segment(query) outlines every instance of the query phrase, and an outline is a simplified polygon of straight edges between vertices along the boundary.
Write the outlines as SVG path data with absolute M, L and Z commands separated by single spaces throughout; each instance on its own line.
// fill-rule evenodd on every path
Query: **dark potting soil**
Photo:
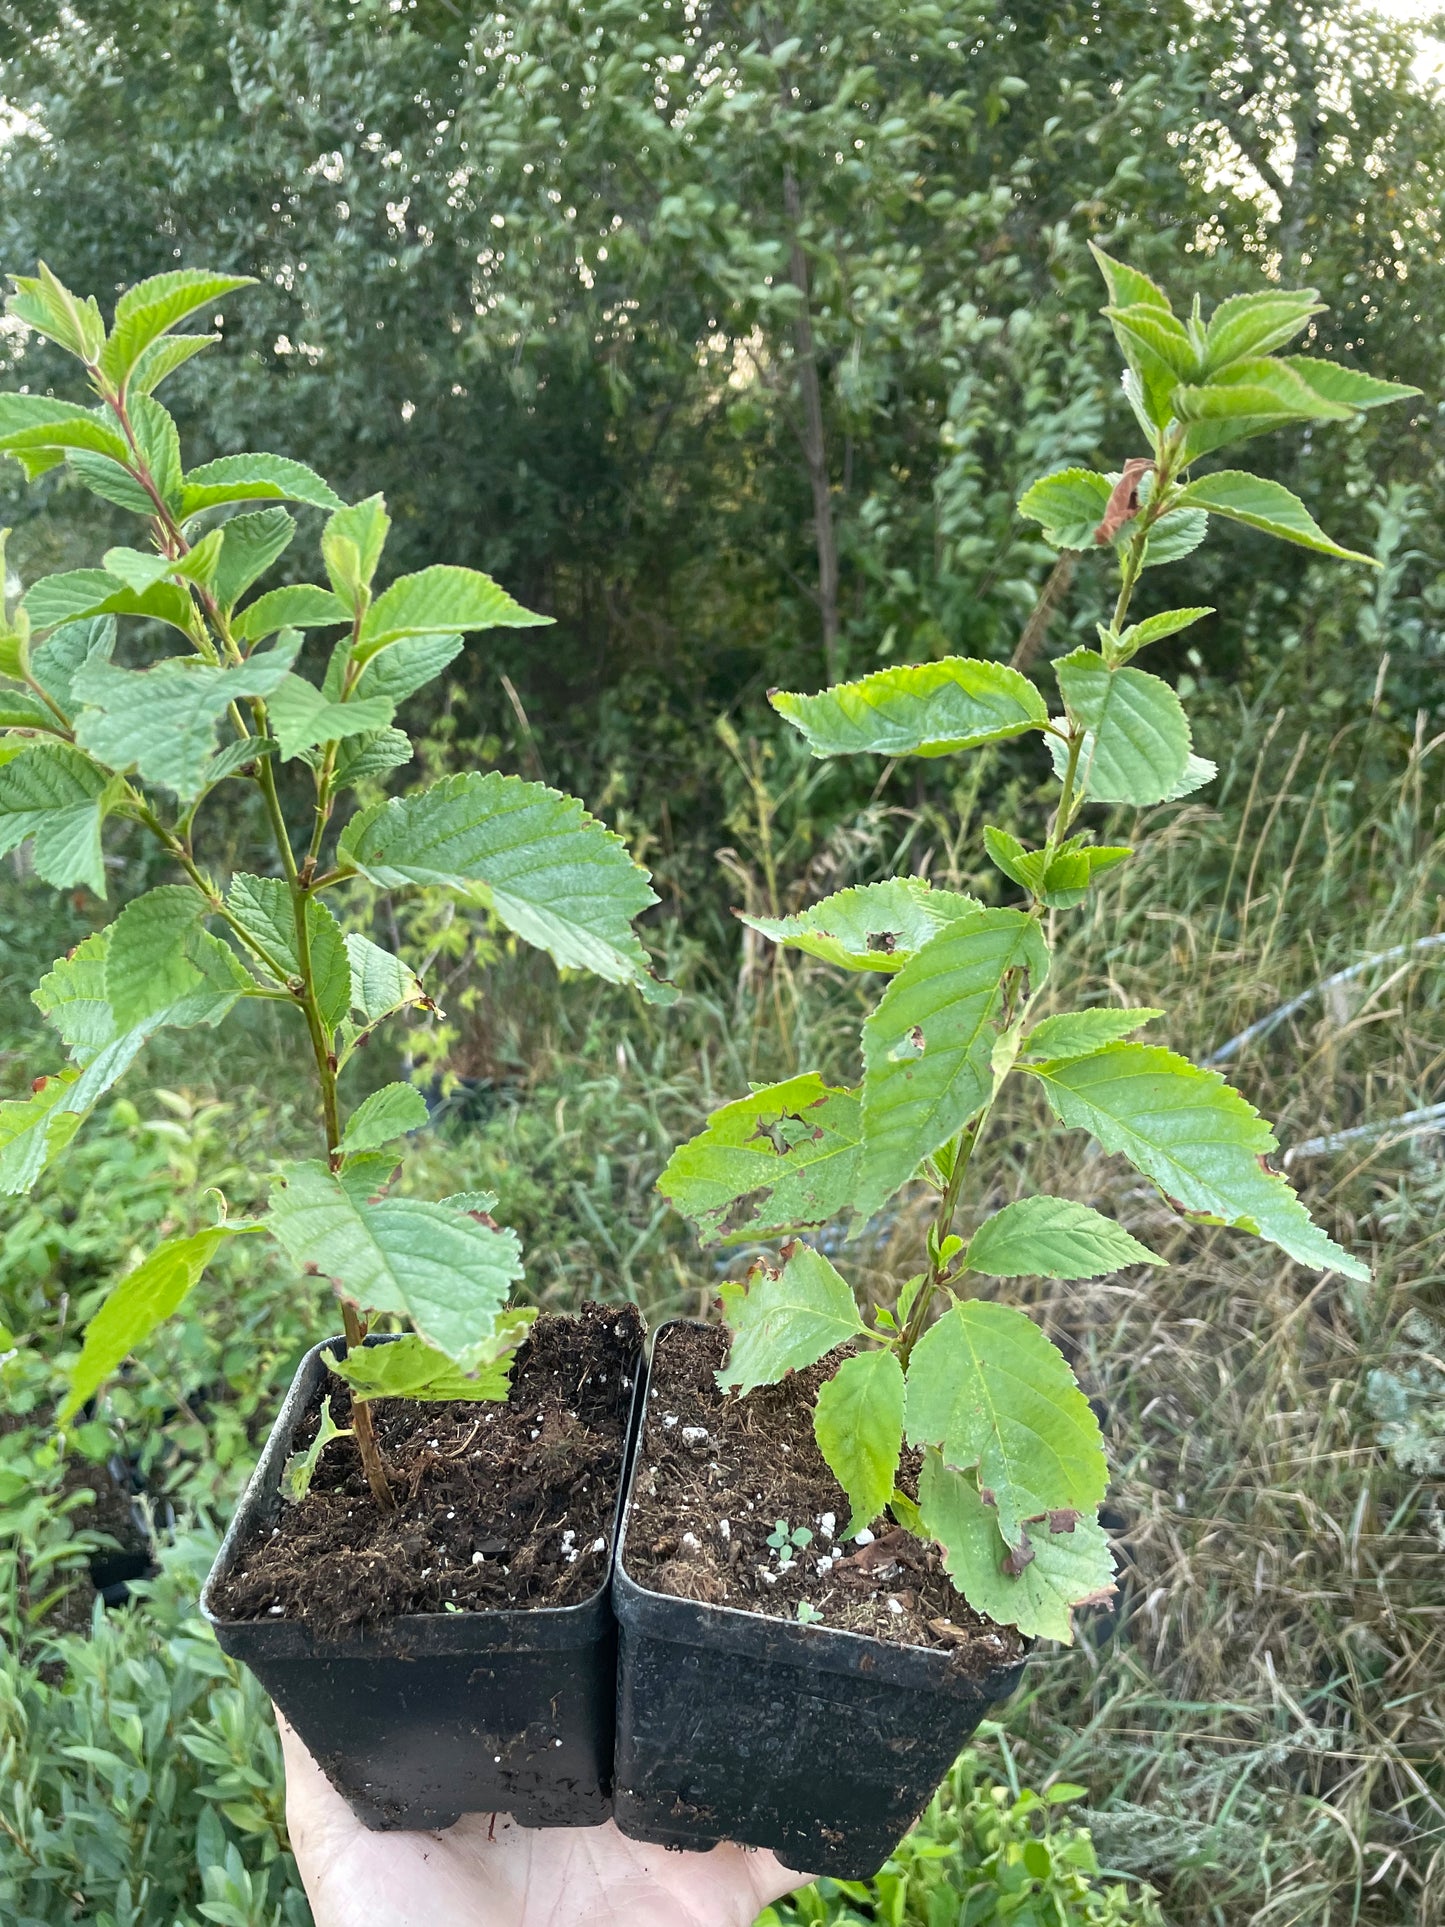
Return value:
M 795 1621 L 800 1601 L 819 1613 L 818 1625 L 908 1645 L 954 1648 L 961 1668 L 982 1674 L 1023 1655 L 1026 1648 L 1019 1634 L 975 1613 L 948 1579 L 938 1549 L 880 1519 L 873 1542 L 860 1546 L 838 1542 L 849 1516 L 848 1500 L 816 1447 L 811 1419 L 818 1388 L 836 1366 L 840 1353 L 743 1398 L 718 1391 L 713 1374 L 726 1361 L 727 1333 L 719 1327 L 674 1326 L 657 1339 L 625 1553 L 626 1570 L 636 1581 L 673 1596 Z M 781 1521 L 812 1536 L 785 1564 L 768 1540 Z M 920 1460 L 906 1451 L 899 1484 L 912 1495 Z
M 587 1304 L 577 1316 L 541 1315 L 518 1353 L 508 1401 L 430 1403 L 388 1398 L 372 1402 L 373 1423 L 398 1503 L 384 1514 L 371 1496 L 352 1439 L 335 1439 L 324 1448 L 307 1498 L 286 1503 L 262 1536 L 243 1547 L 230 1575 L 216 1590 L 216 1609 L 225 1619 L 291 1618 L 325 1634 L 417 1613 L 573 1605 L 591 1596 L 605 1580 L 643 1327 L 636 1308 Z M 329 1392 L 334 1422 L 345 1427 L 351 1415 L 347 1387 L 323 1380 L 291 1447 L 302 1450 L 317 1436 L 321 1399 Z

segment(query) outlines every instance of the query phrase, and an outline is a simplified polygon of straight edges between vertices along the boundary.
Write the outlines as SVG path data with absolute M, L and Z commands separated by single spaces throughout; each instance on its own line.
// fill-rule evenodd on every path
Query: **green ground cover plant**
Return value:
M 888 979 L 862 1026 L 862 1086 L 842 1089 L 806 1072 L 726 1104 L 670 1161 L 659 1186 L 711 1243 L 751 1241 L 818 1228 L 848 1214 L 860 1229 L 917 1175 L 937 1194 L 925 1266 L 867 1318 L 855 1292 L 824 1252 L 795 1238 L 721 1294 L 733 1344 L 717 1382 L 741 1395 L 852 1347 L 817 1395 L 813 1432 L 851 1504 L 845 1537 L 868 1530 L 881 1513 L 940 1546 L 950 1575 L 973 1608 L 1026 1634 L 1071 1640 L 1073 1608 L 1109 1597 L 1115 1568 L 1097 1515 L 1108 1481 L 1101 1429 L 1065 1358 L 1024 1311 L 979 1295 L 979 1280 L 1101 1278 L 1165 1260 L 1091 1205 L 1047 1193 L 1018 1196 L 992 1212 L 979 1212 L 977 1157 L 998 1107 L 1019 1080 L 1039 1088 L 1056 1123 L 1127 1159 L 1185 1221 L 1249 1231 L 1302 1265 L 1366 1282 L 1369 1268 L 1316 1227 L 1291 1185 L 1267 1163 L 1278 1142 L 1257 1111 L 1216 1072 L 1134 1036 L 1164 1011 L 1103 1005 L 1047 1010 L 1053 929 L 1134 852 L 1075 827 L 1086 804 L 1145 809 L 1189 797 L 1218 773 L 1196 753 L 1183 703 L 1166 681 L 1133 665 L 1140 652 L 1213 613 L 1193 606 L 1128 620 L 1141 574 L 1197 549 L 1214 520 L 1247 527 L 1327 556 L 1369 565 L 1375 558 L 1336 543 L 1284 485 L 1235 467 L 1195 472 L 1201 460 L 1287 424 L 1339 422 L 1417 391 L 1287 349 L 1321 311 L 1316 291 L 1272 287 L 1181 315 L 1147 275 L 1095 248 L 1130 405 L 1145 449 L 1111 474 L 1071 467 L 1035 482 L 1018 506 L 1071 565 L 1083 551 L 1108 553 L 1118 570 L 1117 595 L 1094 648 L 1075 648 L 1053 664 L 1063 709 L 1056 717 L 1031 679 L 1012 666 L 963 656 L 884 670 L 811 696 L 772 691 L 772 704 L 817 756 L 944 757 L 1041 734 L 1051 756 L 1058 797 L 1037 848 L 996 824 L 982 829 L 986 857 L 1026 901 L 997 907 L 909 876 L 840 891 L 787 918 L 744 917 L 762 936 L 841 969 Z M 899 1487 L 904 1444 L 923 1454 L 915 1493 Z
M 158 1031 L 219 1026 L 240 1003 L 285 1004 L 309 1044 L 325 1156 L 281 1165 L 265 1213 L 236 1218 L 218 1189 L 212 1223 L 157 1243 L 93 1313 L 58 1416 L 67 1424 L 136 1345 L 178 1310 L 223 1245 L 269 1232 L 295 1267 L 335 1283 L 348 1347 L 327 1360 L 351 1391 L 352 1433 L 377 1504 L 395 1503 L 368 1407 L 377 1396 L 504 1399 L 512 1357 L 534 1313 L 507 1303 L 523 1271 L 519 1238 L 492 1219 L 493 1194 L 459 1193 L 434 1201 L 393 1192 L 404 1140 L 428 1121 L 423 1094 L 406 1080 L 377 1087 L 344 1114 L 339 1079 L 388 1018 L 432 1003 L 412 966 L 365 933 L 367 895 L 425 885 L 482 903 L 499 924 L 556 961 L 663 997 L 631 922 L 655 897 L 624 845 L 572 797 L 499 771 L 452 773 L 419 793 L 388 800 L 378 786 L 413 755 L 396 710 L 455 660 L 466 632 L 543 624 L 480 571 L 437 564 L 376 586 L 390 523 L 381 494 L 349 506 L 313 471 L 293 459 L 243 452 L 186 468 L 177 429 L 155 390 L 215 337 L 175 330 L 246 285 L 247 278 L 181 268 L 123 291 L 108 330 L 95 300 L 76 297 L 42 264 L 34 277 L 15 277 L 9 313 L 76 359 L 95 398 L 91 406 L 24 392 L 0 395 L 0 447 L 33 481 L 64 465 L 98 499 L 144 517 L 150 547 L 110 546 L 99 564 L 34 580 L 0 632 L 0 850 L 29 846 L 36 876 L 56 888 L 107 898 L 106 827 L 138 826 L 160 844 L 177 878 L 144 891 L 52 967 L 33 994 L 71 1062 L 0 1108 L 0 1188 L 27 1191 Z M 258 796 L 271 837 L 270 874 L 214 871 L 205 844 L 238 790 Z M 327 581 L 257 589 L 298 533 L 286 501 L 325 513 L 319 544 Z M 325 669 L 310 679 L 297 668 L 308 631 L 326 641 Z M 385 1348 L 360 1344 L 378 1315 L 411 1328 Z M 292 1490 L 305 1491 L 315 1456 L 293 1467 Z

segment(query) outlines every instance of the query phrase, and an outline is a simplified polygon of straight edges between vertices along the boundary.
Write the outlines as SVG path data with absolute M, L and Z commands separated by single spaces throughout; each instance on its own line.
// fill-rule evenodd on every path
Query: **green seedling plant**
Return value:
M 394 1501 L 369 1409 L 375 1397 L 505 1399 L 512 1358 L 533 1314 L 508 1302 L 524 1271 L 518 1236 L 495 1222 L 490 1194 L 426 1200 L 398 1191 L 404 1141 L 428 1120 L 421 1092 L 396 1081 L 347 1106 L 341 1084 L 357 1052 L 389 1018 L 433 1007 L 415 969 L 368 934 L 372 898 L 417 887 L 448 891 L 566 969 L 588 971 L 665 1001 L 631 923 L 656 898 L 623 844 L 574 799 L 512 775 L 471 770 L 389 799 L 383 786 L 413 755 L 396 711 L 458 657 L 467 632 L 545 624 L 478 570 L 437 564 L 378 585 L 390 520 L 381 494 L 350 504 L 298 460 L 245 452 L 186 467 L 175 422 L 155 394 L 163 381 L 218 337 L 175 330 L 247 284 L 245 277 L 182 269 L 141 282 L 120 296 L 108 331 L 95 300 L 77 298 L 45 267 L 15 280 L 9 314 L 76 357 L 91 395 L 83 404 L 26 392 L 0 394 L 0 447 L 33 482 L 56 471 L 144 521 L 143 547 L 112 546 L 97 565 L 35 580 L 0 627 L 0 854 L 30 843 L 34 874 L 55 888 L 106 899 L 106 841 L 148 835 L 173 863 L 174 878 L 136 897 L 51 969 L 33 995 L 71 1060 L 0 1109 L 0 1191 L 27 1191 L 161 1027 L 216 1026 L 247 1001 L 268 1000 L 290 1009 L 313 1063 L 322 1156 L 278 1169 L 264 1217 L 215 1225 L 162 1243 L 117 1284 L 89 1325 L 59 1416 L 67 1424 L 130 1352 L 179 1308 L 225 1243 L 269 1233 L 298 1269 L 334 1283 L 347 1342 L 327 1362 L 351 1390 L 351 1425 L 338 1431 L 326 1404 L 324 1433 L 353 1438 L 378 1505 Z M 224 824 L 243 790 L 259 798 L 272 849 L 261 874 L 220 875 L 206 860 L 206 831 Z M 257 588 L 298 534 L 287 501 L 318 514 L 325 582 Z M 305 1492 L 320 1445 L 289 1468 L 289 1490 Z M 384 1345 L 361 1345 L 378 1318 L 410 1327 Z
M 1057 713 L 1026 674 L 995 662 L 957 657 L 885 669 L 812 695 L 773 692 L 771 702 L 818 756 L 943 757 L 1037 734 L 1051 758 L 1058 798 L 1041 848 L 1000 826 L 983 830 L 985 853 L 1021 901 L 998 908 L 911 876 L 843 890 L 788 918 L 743 918 L 770 940 L 884 982 L 861 1033 L 862 1085 L 847 1090 L 802 1073 L 726 1104 L 669 1162 L 659 1187 L 710 1243 L 755 1242 L 820 1227 L 849 1213 L 858 1229 L 915 1179 L 937 1194 L 923 1270 L 867 1323 L 850 1286 L 823 1252 L 796 1238 L 721 1294 L 732 1345 L 718 1384 L 740 1396 L 848 1348 L 815 1401 L 815 1440 L 852 1506 L 845 1539 L 889 1511 L 897 1525 L 938 1543 L 948 1572 L 973 1608 L 1028 1635 L 1071 1638 L 1071 1608 L 1108 1595 L 1114 1568 L 1097 1513 L 1108 1479 L 1099 1425 L 1066 1360 L 1027 1314 L 982 1293 L 1019 1276 L 1079 1281 L 1164 1262 L 1114 1219 L 1071 1199 L 1037 1194 L 979 1215 L 978 1158 L 1005 1087 L 1023 1079 L 1041 1093 L 1061 1130 L 1083 1130 L 1150 1180 L 1184 1220 L 1252 1232 L 1303 1265 L 1366 1279 L 1367 1267 L 1328 1238 L 1266 1159 L 1277 1143 L 1264 1119 L 1218 1075 L 1137 1036 L 1159 1009 L 1046 1009 L 1052 918 L 1085 902 L 1098 879 L 1133 854 L 1078 825 L 1086 805 L 1144 809 L 1185 796 L 1212 779 L 1175 690 L 1134 658 L 1213 612 L 1187 607 L 1129 620 L 1142 572 L 1191 553 L 1218 518 L 1353 563 L 1372 560 L 1332 541 L 1285 486 L 1238 468 L 1194 469 L 1224 449 L 1289 423 L 1331 423 L 1417 392 L 1304 354 L 1282 353 L 1321 309 L 1313 291 L 1270 288 L 1179 317 L 1152 279 L 1095 249 L 1144 451 L 1110 474 L 1072 467 L 1034 483 L 1018 505 L 1054 549 L 1107 557 L 1118 576 L 1112 611 L 1093 648 L 1077 648 L 1056 661 Z M 922 1455 L 915 1493 L 899 1487 L 904 1442 Z

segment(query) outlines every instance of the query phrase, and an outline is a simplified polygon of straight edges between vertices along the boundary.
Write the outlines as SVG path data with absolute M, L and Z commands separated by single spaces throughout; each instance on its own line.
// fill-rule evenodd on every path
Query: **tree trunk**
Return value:
M 785 206 L 790 228 L 790 279 L 801 297 L 793 331 L 803 412 L 801 439 L 812 495 L 814 533 L 818 564 L 818 603 L 821 617 L 825 673 L 830 684 L 841 677 L 838 558 L 821 393 L 811 319 L 807 262 L 800 238 L 801 201 L 797 180 L 792 168 L 785 165 L 783 179 Z

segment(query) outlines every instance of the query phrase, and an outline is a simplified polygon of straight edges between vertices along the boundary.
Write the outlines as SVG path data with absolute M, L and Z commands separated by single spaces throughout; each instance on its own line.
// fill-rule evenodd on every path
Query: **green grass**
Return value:
M 1435 1338 L 1445 1318 L 1445 1138 L 1385 1134 L 1291 1166 L 1320 1217 L 1376 1266 L 1369 1288 L 1306 1274 L 1240 1236 L 1179 1225 L 1153 1191 L 1019 1103 L 995 1136 L 989 1204 L 1028 1183 L 1097 1200 L 1178 1261 L 1164 1276 L 1014 1289 L 1072 1356 L 1105 1413 L 1124 1573 L 1120 1609 L 1086 1622 L 1077 1648 L 1041 1651 L 1000 1726 L 968 1755 L 913 1843 L 868 1892 L 826 1887 L 777 1911 L 786 1922 L 880 1920 L 915 1927 L 1006 1918 L 1004 1887 L 1039 1845 L 1080 1892 L 1037 1920 L 1147 1922 L 1146 1883 L 1175 1927 L 1427 1927 L 1445 1910 L 1445 1612 L 1441 1600 L 1445 1393 Z M 0 1749 L 0 1916 L 21 1921 L 283 1926 L 303 1920 L 283 1842 L 273 1743 L 249 1684 L 233 1676 L 189 1616 L 196 1576 L 299 1351 L 330 1319 L 321 1288 L 254 1264 L 205 1288 L 200 1321 L 159 1333 L 107 1400 L 104 1438 L 135 1452 L 181 1526 L 162 1581 L 137 1609 L 60 1633 L 42 1609 L 78 1549 L 85 1508 L 60 1514 L 42 1418 L 57 1368 L 108 1278 L 159 1225 L 203 1214 L 202 1186 L 218 1177 L 238 1205 L 257 1197 L 269 1158 L 309 1134 L 280 1031 L 261 1023 L 224 1066 L 153 1059 L 32 1199 L 4 1204 L 0 1321 L 32 1339 L 1 1371 L 13 1429 L 0 1439 L 0 1527 L 13 1558 Z M 419 1064 L 443 1055 L 479 1081 L 429 1139 L 414 1182 L 495 1187 L 528 1246 L 530 1294 L 559 1307 L 590 1294 L 636 1298 L 651 1318 L 707 1306 L 719 1275 L 651 1190 L 669 1148 L 716 1102 L 800 1062 L 844 1075 L 860 987 L 747 946 L 727 979 L 697 946 L 674 958 L 689 997 L 671 1012 L 643 1011 L 615 992 L 556 982 L 538 961 L 503 953 L 475 991 L 481 951 L 452 937 L 447 1035 L 414 1041 Z M 1366 714 L 1327 739 L 1249 714 L 1215 730 L 1223 774 L 1209 801 L 1159 813 L 1081 924 L 1059 919 L 1057 986 L 1169 1008 L 1159 1037 L 1199 1057 L 1337 968 L 1438 929 L 1445 872 L 1437 750 Z M 1228 1067 L 1290 1145 L 1438 1102 L 1445 1045 L 1439 952 L 1417 951 L 1316 999 Z M 772 845 L 768 812 L 735 828 L 734 885 L 784 906 L 932 849 L 935 881 L 988 886 L 929 810 L 871 810 L 791 853 Z M 28 951 L 75 937 L 37 927 L 31 894 L 7 885 L 4 1034 L 17 1038 Z M 864 1273 L 913 1265 L 923 1219 L 906 1206 L 860 1254 Z M 1066 1782 L 1084 1791 L 1059 1809 L 1018 1810 L 1019 1795 Z M 100 1707 L 134 1708 L 100 1740 Z

